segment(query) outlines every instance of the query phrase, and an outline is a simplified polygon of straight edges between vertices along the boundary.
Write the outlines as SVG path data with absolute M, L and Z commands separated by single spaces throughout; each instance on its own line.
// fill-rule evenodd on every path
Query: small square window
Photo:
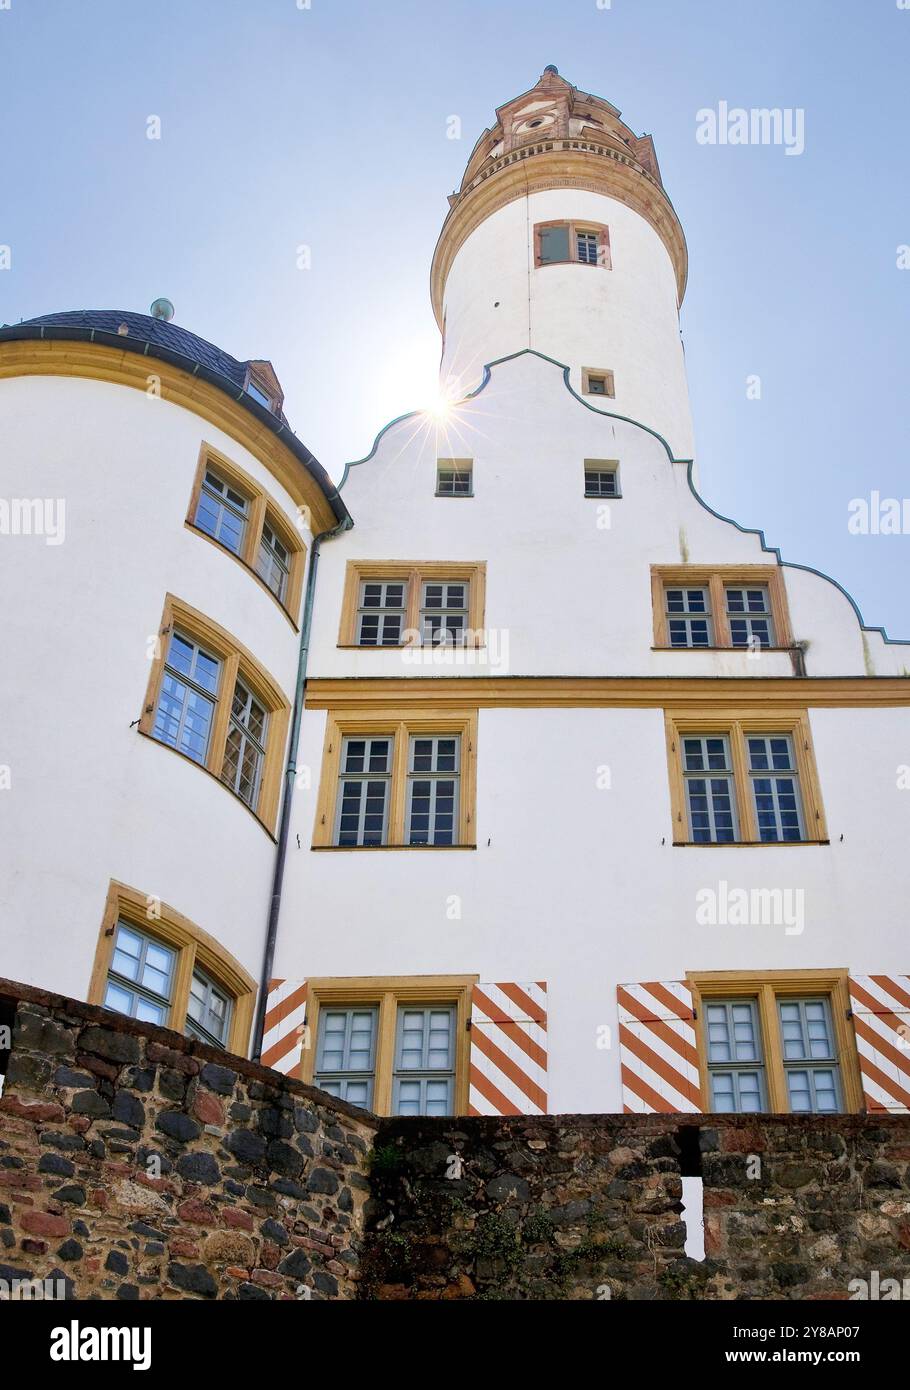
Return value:
M 619 485 L 618 468 L 614 465 L 601 467 L 595 465 L 590 461 L 586 461 L 584 473 L 585 483 L 584 496 L 589 497 L 618 499 L 621 495 Z
M 472 460 L 460 459 L 439 459 L 437 465 L 437 474 L 436 495 L 442 497 L 473 496 L 473 469 Z
M 610 398 L 615 398 L 614 373 L 607 369 L 595 369 L 584 367 L 582 371 L 582 393 Z

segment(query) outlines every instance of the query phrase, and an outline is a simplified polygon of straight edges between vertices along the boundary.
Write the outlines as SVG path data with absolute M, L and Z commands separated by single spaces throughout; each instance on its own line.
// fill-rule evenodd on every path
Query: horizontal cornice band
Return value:
M 307 682 L 306 703 L 312 709 L 360 709 L 380 706 L 400 709 L 432 707 L 442 709 L 489 708 L 609 708 L 738 709 L 765 710 L 776 708 L 900 707 L 910 705 L 910 677 L 755 678 L 639 677 L 466 677 L 316 678 Z

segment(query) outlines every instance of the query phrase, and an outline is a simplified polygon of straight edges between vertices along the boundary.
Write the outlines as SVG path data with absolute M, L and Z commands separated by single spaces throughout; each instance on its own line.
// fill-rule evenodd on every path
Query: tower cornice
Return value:
M 524 195 L 556 188 L 571 188 L 597 192 L 618 199 L 647 220 L 661 238 L 673 263 L 679 305 L 684 297 L 687 275 L 687 247 L 682 227 L 674 208 L 658 180 L 628 155 L 592 139 L 568 138 L 526 145 L 483 166 L 471 182 L 451 198 L 451 206 L 436 246 L 431 269 L 431 295 L 435 317 L 441 330 L 443 319 L 443 298 L 446 280 L 457 252 L 471 233 L 490 215 Z

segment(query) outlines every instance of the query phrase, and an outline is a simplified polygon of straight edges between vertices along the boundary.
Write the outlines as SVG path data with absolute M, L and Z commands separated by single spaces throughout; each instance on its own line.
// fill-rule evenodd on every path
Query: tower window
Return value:
M 609 230 L 607 225 L 592 223 L 558 222 L 539 223 L 535 227 L 535 266 L 540 267 L 551 264 L 575 263 L 611 269 Z
M 611 370 L 603 369 L 594 369 L 582 367 L 582 393 L 612 398 L 615 396 L 614 375 Z
M 616 467 L 599 467 L 589 466 L 589 461 L 585 463 L 585 496 L 600 498 L 617 498 L 621 496 L 619 488 L 618 471 Z
M 473 473 L 472 460 L 464 459 L 438 459 L 437 464 L 437 473 L 436 496 L 442 497 L 473 496 Z

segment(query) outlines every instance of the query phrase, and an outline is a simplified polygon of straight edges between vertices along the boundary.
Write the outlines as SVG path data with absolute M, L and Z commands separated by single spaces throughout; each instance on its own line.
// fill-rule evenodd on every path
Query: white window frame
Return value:
M 429 1115 L 427 1092 L 430 1085 L 446 1082 L 446 1109 L 437 1114 L 454 1115 L 454 1105 L 456 1066 L 456 1006 L 445 1004 L 423 1006 L 399 1002 L 397 1009 L 395 1046 L 392 1083 L 392 1113 L 396 1115 L 404 1113 L 401 1109 L 401 1086 L 417 1083 L 419 1090 L 418 1109 L 407 1114 Z M 448 1067 L 435 1069 L 429 1065 L 431 1016 L 435 1014 L 445 1014 L 448 1019 Z M 410 1014 L 419 1014 L 423 1016 L 421 1065 L 416 1068 L 404 1066 L 405 1018 Z
M 794 843 L 805 842 L 807 835 L 798 767 L 792 734 L 783 732 L 779 733 L 770 732 L 750 733 L 746 727 L 743 732 L 750 789 L 758 836 L 762 843 Z M 783 809 L 781 805 L 781 790 L 778 784 L 784 780 L 792 781 L 794 788 L 799 835 L 795 837 L 783 835 Z M 761 817 L 770 813 L 759 810 L 756 784 L 759 780 L 770 781 L 775 835 L 769 838 L 763 834 Z M 771 767 L 772 752 L 771 745 L 773 740 L 784 741 L 788 751 L 789 767 L 785 769 Z M 753 740 L 765 744 L 765 755 L 770 767 L 757 769 L 752 766 L 753 751 L 751 747 Z
M 695 844 L 718 843 L 740 843 L 740 835 L 735 776 L 730 735 L 723 733 L 686 732 L 681 734 L 680 761 L 683 775 L 690 842 Z M 693 817 L 691 784 L 696 781 L 713 782 L 724 780 L 728 785 L 732 825 L 730 837 L 718 837 L 717 810 L 714 804 L 714 793 L 709 784 L 706 789 L 707 807 L 710 835 L 709 839 L 697 838 Z M 725 769 L 687 769 L 687 743 L 698 742 L 701 746 L 703 761 L 707 764 L 709 757 L 708 740 L 720 740 L 724 746 Z
M 431 578 L 421 581 L 421 605 L 419 613 L 421 645 L 463 645 L 469 627 L 470 615 L 470 580 L 452 580 Z M 456 605 L 449 603 L 449 591 L 453 586 L 462 589 L 463 603 Z M 456 636 L 451 635 L 452 630 L 445 625 L 445 620 L 450 617 L 462 617 L 461 626 L 455 630 Z M 441 590 L 442 603 L 430 605 L 428 600 L 431 587 Z M 428 631 L 428 624 L 434 617 L 442 620 L 436 632 L 446 634 L 442 638 L 433 635 L 432 630 Z
M 395 749 L 395 739 L 393 734 L 354 734 L 343 735 L 339 763 L 339 778 L 337 791 L 333 843 L 336 847 L 360 848 L 387 845 Z M 383 803 L 381 836 L 378 842 L 371 838 L 369 842 L 365 841 L 365 825 L 368 788 L 369 783 L 383 783 Z M 358 822 L 356 838 L 353 845 L 346 841 L 343 846 L 341 840 L 345 793 L 345 784 L 356 782 L 361 785 L 358 803 Z M 350 743 L 364 743 L 364 770 L 360 772 L 345 771 L 346 758 Z M 383 772 L 368 770 L 374 742 L 387 744 L 386 767 Z
M 718 1113 L 760 1113 L 768 1107 L 768 1092 L 760 1014 L 757 999 L 736 997 L 709 997 L 702 1002 L 705 1013 L 705 1043 L 707 1067 L 710 1084 L 710 1102 L 712 1110 L 716 1110 L 715 1076 L 730 1077 L 732 1090 L 736 1103 L 734 1110 Z M 734 1055 L 727 1059 L 713 1058 L 710 1031 L 712 1025 L 711 1010 L 724 1010 L 727 1039 L 731 1053 L 735 1054 L 736 1047 L 734 1009 L 747 1008 L 749 1012 L 754 1049 L 757 1055 L 754 1059 L 741 1059 Z M 746 1074 L 757 1076 L 759 1107 L 754 1111 L 744 1109 L 742 1103 L 741 1078 Z
M 372 579 L 365 577 L 360 580 L 355 636 L 357 645 L 374 648 L 403 646 L 408 609 L 409 583 L 408 579 Z M 363 641 L 364 620 L 377 618 L 377 641 Z M 384 641 L 387 620 L 397 616 L 399 620 L 396 641 Z M 371 587 L 379 589 L 380 604 L 366 604 L 367 590 Z M 389 603 L 389 589 L 401 589 L 401 604 Z
M 771 648 L 775 645 L 774 620 L 769 586 L 763 583 L 753 584 L 734 584 L 724 584 L 725 610 L 732 648 L 738 649 Z M 747 608 L 748 594 L 762 593 L 763 606 L 761 610 Z M 740 594 L 743 610 L 731 609 L 730 594 Z M 733 626 L 734 622 L 743 625 L 745 640 L 737 640 Z M 762 624 L 768 640 L 763 640 L 763 633 L 757 630 Z
M 202 471 L 202 479 L 194 520 L 196 526 L 234 555 L 242 557 L 247 529 L 250 518 L 250 501 L 237 486 L 226 479 L 210 464 L 206 464 Z M 232 516 L 240 522 L 240 531 L 236 547 L 227 540 L 222 533 L 222 522 L 225 514 Z M 215 528 L 211 530 L 199 520 L 204 496 L 217 508 Z M 233 502 L 233 496 L 240 500 Z
M 455 732 L 438 734 L 420 732 L 409 734 L 405 823 L 405 842 L 409 845 L 457 845 L 459 840 L 462 753 L 461 735 Z M 436 825 L 438 790 L 440 782 L 453 782 L 453 795 L 451 839 L 436 839 L 438 829 Z M 415 785 L 424 782 L 430 783 L 427 838 L 415 839 L 412 824 L 414 813 L 413 803 Z M 417 743 L 431 743 L 431 769 L 418 771 L 414 767 Z M 454 769 L 439 771 L 439 746 L 442 741 L 454 743 Z
M 710 589 L 707 584 L 665 584 L 664 589 L 664 607 L 668 646 L 675 649 L 705 650 L 714 646 L 715 641 Z M 704 623 L 707 639 L 704 643 L 694 641 L 693 623 Z M 670 595 L 681 594 L 684 607 L 678 610 L 670 610 Z M 705 607 L 701 610 L 690 608 L 693 593 L 703 595 Z M 686 638 L 685 642 L 674 641 L 674 624 L 681 628 Z
M 367 1109 L 371 1108 L 374 1094 L 378 1032 L 379 1004 L 364 1003 L 349 1006 L 328 1004 L 320 1006 L 313 1084 L 344 1100 Z M 369 1064 L 367 1068 L 353 1068 L 349 1066 L 353 1033 L 354 1015 L 367 1015 L 371 1018 L 370 1035 Z M 345 1021 L 342 1049 L 342 1067 L 324 1068 L 326 1032 L 329 1019 L 333 1016 L 344 1015 Z M 350 1100 L 349 1088 L 366 1086 L 365 1099 Z

